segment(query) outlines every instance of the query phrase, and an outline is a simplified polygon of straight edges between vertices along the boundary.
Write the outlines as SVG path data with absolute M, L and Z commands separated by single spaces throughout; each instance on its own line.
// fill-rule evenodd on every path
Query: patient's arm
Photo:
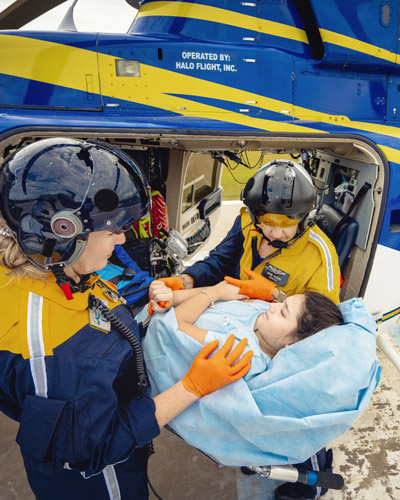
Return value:
M 203 343 L 208 330 L 192 325 L 199 317 L 211 304 L 220 300 L 226 301 L 233 300 L 239 300 L 247 297 L 238 293 L 239 289 L 238 287 L 231 285 L 224 281 L 214 286 L 201 289 L 197 289 L 198 293 L 188 295 L 187 298 L 175 307 L 175 314 L 179 329 L 201 343 Z M 196 289 L 181 291 L 184 292 L 192 292 Z

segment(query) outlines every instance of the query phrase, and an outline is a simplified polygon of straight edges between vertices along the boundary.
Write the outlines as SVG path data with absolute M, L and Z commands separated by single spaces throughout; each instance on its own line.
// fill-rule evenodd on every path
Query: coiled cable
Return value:
M 134 333 L 123 323 L 119 320 L 115 314 L 111 312 L 107 306 L 98 298 L 91 294 L 89 296 L 89 308 L 98 310 L 106 321 L 109 321 L 116 329 L 130 344 L 134 352 L 135 361 L 138 379 L 138 384 L 139 390 L 143 395 L 148 385 L 148 380 L 144 365 L 142 350 L 140 345 Z

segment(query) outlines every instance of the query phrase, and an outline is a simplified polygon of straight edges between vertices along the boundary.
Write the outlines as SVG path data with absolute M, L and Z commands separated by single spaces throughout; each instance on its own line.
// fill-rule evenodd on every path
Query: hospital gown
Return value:
M 217 303 L 215 309 L 207 309 L 194 324 L 208 330 L 205 343 L 219 338 L 221 346 L 229 334 L 234 333 L 236 343 L 244 337 L 248 338 L 248 348 L 254 351 L 251 369 L 244 378 L 202 398 L 170 422 L 169 426 L 188 443 L 206 453 L 222 464 L 227 466 L 276 465 L 302 462 L 348 430 L 364 411 L 379 380 L 380 369 L 376 356 L 376 324 L 360 299 L 352 299 L 340 305 L 346 324 L 329 328 L 279 351 L 272 361 L 261 349 L 253 330 L 256 317 L 269 308 L 269 304 L 258 300 L 251 303 L 235 301 Z M 179 330 L 173 308 L 164 314 L 154 314 L 143 343 L 144 354 L 151 385 L 151 396 L 158 394 L 177 382 L 184 376 L 202 345 Z

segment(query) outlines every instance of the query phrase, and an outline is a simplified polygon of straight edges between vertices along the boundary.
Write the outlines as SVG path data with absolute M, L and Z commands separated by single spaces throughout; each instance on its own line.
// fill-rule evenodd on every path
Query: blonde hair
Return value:
M 44 281 L 49 281 L 52 277 L 50 273 L 37 267 L 29 261 L 22 251 L 10 230 L 0 221 L 0 250 L 1 266 L 9 270 L 6 274 L 12 278 L 27 278 L 38 279 Z

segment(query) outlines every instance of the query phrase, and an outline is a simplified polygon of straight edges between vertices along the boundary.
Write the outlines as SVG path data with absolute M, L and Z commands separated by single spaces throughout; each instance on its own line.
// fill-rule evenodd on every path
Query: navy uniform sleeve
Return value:
M 240 263 L 240 259 L 243 253 L 243 243 L 244 239 L 241 224 L 241 218 L 239 215 L 235 220 L 234 224 L 224 239 L 215 249 L 211 251 L 208 257 L 204 260 L 196 263 L 185 270 L 184 273 L 188 274 L 194 278 L 194 286 L 197 287 L 214 285 L 223 280 L 226 275 L 239 278 Z

